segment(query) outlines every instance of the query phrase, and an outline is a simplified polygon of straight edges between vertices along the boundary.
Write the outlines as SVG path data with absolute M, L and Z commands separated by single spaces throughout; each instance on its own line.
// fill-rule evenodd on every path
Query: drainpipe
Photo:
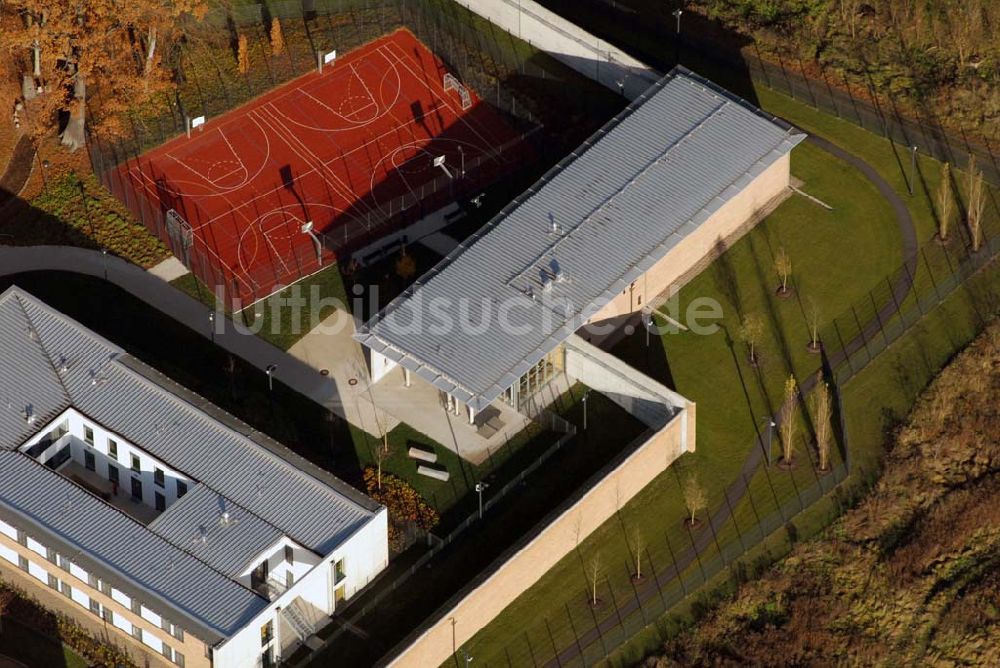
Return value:
M 411 378 L 409 369 L 404 368 L 403 373 L 404 371 L 404 387 L 411 387 Z
M 469 422 L 470 425 L 474 425 L 474 422 L 475 414 L 471 405 L 468 405 L 467 408 L 468 408 Z

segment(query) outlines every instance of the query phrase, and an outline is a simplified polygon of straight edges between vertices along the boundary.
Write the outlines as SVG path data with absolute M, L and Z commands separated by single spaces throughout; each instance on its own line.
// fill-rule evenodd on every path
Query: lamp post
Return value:
M 460 156 L 460 175 L 463 179 L 465 176 L 465 166 L 464 151 L 463 147 L 459 144 L 458 149 Z
M 210 327 L 211 340 L 214 345 L 215 342 L 215 325 L 214 327 L 215 319 L 215 312 L 211 310 L 208 314 L 209 327 Z
M 918 148 L 916 144 L 910 147 L 911 155 L 911 163 L 910 178 L 908 181 L 908 188 L 910 197 L 914 194 L 914 188 L 916 169 L 916 156 Z
M 474 488 L 478 495 L 479 513 L 479 520 L 483 519 L 483 493 L 485 489 L 489 487 L 488 483 L 482 482 L 477 482 Z
M 269 391 L 273 391 L 273 372 L 277 369 L 277 365 L 272 363 L 267 366 L 265 370 L 268 380 L 268 385 Z
M 681 17 L 684 11 L 679 7 L 671 13 L 676 20 L 675 49 L 675 63 L 679 65 L 680 63 L 680 45 L 681 23 Z
M 776 427 L 776 423 L 772 417 L 769 416 L 765 418 L 767 421 L 768 434 L 766 454 L 766 459 L 768 467 L 771 467 L 772 444 L 774 427 Z
M 587 401 L 591 390 L 587 390 L 582 398 L 583 410 L 583 430 L 586 431 L 587 429 Z
M 672 14 L 676 20 L 676 34 L 679 35 L 681 31 L 681 18 L 683 11 L 680 7 L 672 12 Z

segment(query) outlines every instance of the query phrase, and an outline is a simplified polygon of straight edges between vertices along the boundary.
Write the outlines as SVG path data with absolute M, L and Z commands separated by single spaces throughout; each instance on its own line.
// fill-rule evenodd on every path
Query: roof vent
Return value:
M 553 282 L 551 277 L 546 273 L 542 278 L 542 289 L 544 293 L 550 293 L 552 289 Z
M 39 341 L 38 331 L 32 326 L 30 324 L 27 328 L 27 333 L 29 338 L 33 341 Z
M 219 520 L 219 524 L 222 526 L 231 526 L 236 524 L 240 521 L 232 517 L 231 513 L 227 510 L 223 510 L 220 515 Z
M 68 360 L 65 355 L 60 355 L 58 367 L 57 368 L 59 373 L 66 373 L 69 369 L 69 365 Z
M 550 225 L 549 232 L 552 234 L 558 234 L 560 231 L 560 225 L 556 222 L 554 214 L 550 212 L 548 215 Z
M 557 259 L 553 258 L 548 265 L 550 269 L 555 282 L 560 283 L 564 282 L 566 277 Z
M 37 418 L 33 411 L 33 407 L 31 404 L 27 404 L 24 409 L 22 414 L 25 421 L 28 425 L 34 424 Z
M 207 529 L 204 525 L 198 526 L 198 532 L 193 541 L 193 542 L 201 544 L 206 544 L 208 539 L 208 533 Z

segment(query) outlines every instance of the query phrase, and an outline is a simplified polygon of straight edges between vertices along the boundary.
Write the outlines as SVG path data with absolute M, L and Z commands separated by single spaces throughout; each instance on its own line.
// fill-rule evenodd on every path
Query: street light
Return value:
M 482 482 L 477 482 L 474 488 L 478 495 L 479 511 L 479 519 L 481 520 L 483 517 L 483 493 L 485 489 L 489 487 L 488 483 Z
M 470 655 L 469 654 L 467 650 L 463 649 L 463 653 L 464 661 L 465 665 L 467 666 L 472 662 L 474 657 Z
M 277 365 L 272 363 L 267 366 L 265 370 L 268 378 L 268 383 L 269 391 L 273 390 L 273 372 L 277 369 Z
M 768 435 L 766 455 L 767 464 L 770 468 L 771 464 L 772 442 L 773 433 L 774 429 L 777 425 L 773 418 L 769 416 L 765 418 L 768 423 Z
M 587 390 L 582 398 L 583 408 L 583 430 L 586 431 L 587 429 L 587 401 L 591 390 Z
M 458 149 L 460 154 L 460 158 L 461 162 L 460 167 L 460 175 L 463 179 L 465 176 L 465 168 L 464 151 L 463 147 L 459 144 Z
M 910 147 L 911 151 L 911 164 L 910 177 L 908 184 L 909 195 L 912 196 L 914 192 L 913 184 L 915 183 L 916 163 L 916 156 L 918 148 L 916 144 Z
M 682 9 L 678 8 L 671 13 L 676 18 L 676 33 L 679 35 L 681 31 L 681 17 L 683 13 Z
M 211 339 L 214 344 L 215 341 L 215 329 L 214 325 L 215 321 L 215 314 L 213 310 L 208 313 L 208 318 L 210 329 Z

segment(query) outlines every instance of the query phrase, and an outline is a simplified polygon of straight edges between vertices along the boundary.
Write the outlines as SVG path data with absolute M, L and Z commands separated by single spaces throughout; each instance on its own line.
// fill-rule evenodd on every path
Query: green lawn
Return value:
M 0 632 L 0 655 L 10 657 L 30 667 L 60 668 L 85 668 L 89 665 L 82 657 L 65 645 L 51 638 L 19 624 L 8 615 L 2 621 L 2 632 Z
M 668 564 L 669 552 L 689 549 L 691 538 L 680 524 L 685 513 L 681 485 L 689 471 L 696 471 L 708 492 L 710 509 L 720 507 L 724 488 L 734 480 L 753 443 L 755 425 L 780 404 L 783 381 L 791 372 L 801 381 L 818 371 L 820 359 L 807 351 L 808 328 L 804 312 L 807 302 L 816 302 L 824 320 L 846 308 L 901 262 L 900 237 L 892 212 L 865 176 L 807 143 L 793 153 L 793 174 L 805 182 L 804 189 L 835 207 L 832 213 L 797 195 L 783 203 L 773 214 L 679 292 L 680 314 L 694 298 L 706 297 L 719 301 L 724 315 L 717 332 L 703 337 L 689 332 L 653 338 L 647 348 L 645 331 L 624 340 L 614 352 L 632 365 L 665 382 L 698 404 L 698 451 L 685 456 L 624 507 L 619 517 L 605 524 L 581 545 L 579 552 L 566 557 L 468 644 L 469 652 L 487 664 L 505 662 L 504 647 L 515 660 L 526 659 L 525 633 L 536 644 L 551 648 L 550 633 L 560 647 L 573 643 L 574 631 L 593 627 L 593 616 L 585 603 L 586 578 L 581 565 L 596 556 L 606 565 L 609 595 L 619 601 L 633 595 L 628 569 L 634 532 L 642 534 L 655 566 L 662 569 Z M 755 526 L 754 511 L 766 516 L 795 497 L 795 490 L 815 483 L 811 467 L 804 464 L 791 473 L 774 470 L 756 475 L 750 482 L 756 509 L 747 502 L 734 507 L 737 523 L 745 529 Z M 767 332 L 760 346 L 761 364 L 756 371 L 746 362 L 746 347 L 735 339 L 741 313 L 758 313 L 767 323 Z M 778 281 L 772 260 L 779 247 L 787 249 L 795 268 L 796 296 L 785 301 L 774 296 Z M 735 524 L 717 527 L 719 543 L 738 538 Z M 803 437 L 798 457 L 807 457 Z M 670 546 L 662 537 L 666 530 Z

